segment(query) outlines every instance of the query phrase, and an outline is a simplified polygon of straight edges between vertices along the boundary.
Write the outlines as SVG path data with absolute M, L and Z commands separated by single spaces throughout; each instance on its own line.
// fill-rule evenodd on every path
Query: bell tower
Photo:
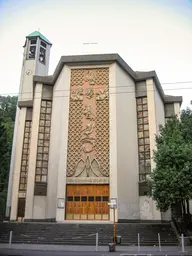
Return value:
M 27 36 L 26 35 L 26 40 L 24 46 L 23 62 L 22 67 L 20 83 L 19 95 L 18 102 L 20 106 L 22 106 L 31 105 L 33 98 L 33 76 L 35 75 L 44 76 L 48 75 L 49 62 L 50 54 L 50 49 L 52 45 L 50 41 L 38 31 L 35 31 Z
M 21 72 L 20 85 L 18 99 L 18 104 L 16 114 L 11 157 L 9 179 L 7 199 L 6 214 L 7 219 L 11 216 L 15 220 L 17 216 L 17 204 L 20 209 L 20 210 L 24 211 L 25 203 L 25 199 L 27 175 L 28 166 L 27 163 L 24 169 L 23 163 L 24 155 L 24 146 L 26 130 L 30 130 L 29 125 L 32 121 L 32 117 L 34 101 L 34 95 L 33 76 L 35 75 L 44 76 L 48 75 L 49 62 L 50 54 L 50 49 L 52 45 L 50 41 L 38 31 L 35 31 L 27 36 L 26 37 L 24 48 L 23 59 Z M 18 195 L 18 194 L 22 188 L 22 196 Z M 22 184 L 22 187 L 18 187 Z M 22 205 L 20 203 L 21 200 Z M 19 207 L 21 206 L 24 208 Z

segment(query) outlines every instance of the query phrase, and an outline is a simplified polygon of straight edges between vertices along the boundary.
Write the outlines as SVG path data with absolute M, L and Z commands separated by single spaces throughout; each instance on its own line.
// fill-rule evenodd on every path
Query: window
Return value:
M 30 42 L 29 50 L 28 55 L 28 59 L 35 59 L 36 51 L 36 47 L 37 39 L 31 39 Z
M 42 41 L 41 42 L 41 47 L 42 45 L 45 49 L 46 48 L 46 44 Z
M 31 121 L 26 121 L 25 124 L 24 138 L 23 145 L 22 157 L 21 164 L 20 180 L 19 187 L 19 191 L 26 191 L 27 183 L 28 164 L 29 152 L 30 143 L 31 127 Z
M 43 183 L 47 183 L 48 168 L 49 152 L 49 148 L 51 119 L 51 112 L 52 102 L 50 101 L 42 100 L 41 105 L 40 115 L 39 128 L 38 144 L 37 151 L 36 171 L 35 181 L 38 183 L 39 182 Z
M 43 64 L 45 64 L 46 56 L 46 45 L 42 40 L 40 44 L 42 46 L 40 46 L 39 61 Z
M 73 201 L 73 196 L 68 196 L 67 199 L 67 201 Z
M 89 196 L 88 199 L 88 201 L 94 201 L 94 196 Z
M 109 201 L 109 197 L 107 196 L 103 196 L 103 200 L 104 202 L 108 202 Z
M 101 201 L 101 196 L 96 196 L 96 201 Z
M 81 201 L 85 202 L 86 200 L 87 202 L 87 196 L 81 196 Z
M 80 196 L 75 196 L 74 199 L 74 201 L 80 201 Z
M 147 98 L 148 97 L 144 97 L 140 98 L 137 98 L 137 115 L 138 133 L 138 137 L 139 165 L 139 180 L 142 181 L 146 181 L 146 177 L 151 171 L 150 149 L 149 130 L 148 111 Z
M 40 47 L 39 61 L 44 64 L 45 64 L 45 62 L 46 50 L 44 48 Z

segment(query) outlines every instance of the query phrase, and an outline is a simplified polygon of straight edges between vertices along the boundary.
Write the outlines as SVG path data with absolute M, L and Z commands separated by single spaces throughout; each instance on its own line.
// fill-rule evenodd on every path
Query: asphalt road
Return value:
M 151 256 L 156 255 L 163 256 L 170 255 L 174 256 L 181 255 L 190 255 L 192 256 L 192 254 L 183 254 L 178 252 L 178 253 L 167 254 L 158 252 L 156 253 L 145 252 L 145 254 L 139 253 L 140 254 L 134 253 L 130 253 L 132 252 L 127 253 L 121 252 L 99 252 L 79 251 L 52 251 L 32 250 L 26 250 L 20 249 L 22 250 L 16 249 L 18 250 L 10 249 L 0 249 L 0 256 L 110 256 L 108 255 L 115 256 L 128 256 L 134 255 L 145 256 L 149 255 Z

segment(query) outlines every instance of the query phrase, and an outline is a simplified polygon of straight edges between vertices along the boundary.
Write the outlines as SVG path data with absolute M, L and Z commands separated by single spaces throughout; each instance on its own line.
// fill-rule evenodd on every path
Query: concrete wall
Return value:
M 64 221 L 65 215 L 65 209 L 57 208 L 57 198 L 65 198 L 66 178 L 67 154 L 68 127 L 69 105 L 70 76 L 70 69 L 68 66 L 64 66 L 54 86 L 53 91 L 53 99 L 52 114 L 51 127 L 50 150 L 49 155 L 48 178 L 47 205 L 46 212 L 46 218 L 56 218 L 57 221 Z
M 163 118 L 164 116 L 164 109 L 159 95 L 158 94 L 157 89 L 154 83 L 153 79 L 148 79 L 147 81 L 146 79 L 147 90 L 148 110 L 149 125 L 150 145 L 151 165 L 151 172 L 155 167 L 155 163 L 153 160 L 153 152 L 156 148 L 155 136 L 158 132 L 159 128 L 158 129 L 158 124 L 165 121 Z M 149 212 L 152 212 L 153 216 L 152 219 L 156 220 L 160 220 L 161 219 L 161 215 L 160 211 L 156 209 L 156 205 L 154 201 L 152 200 L 150 205 L 151 209 Z M 139 199 L 141 203 L 144 199 L 144 197 Z M 144 216 L 143 214 L 140 216 L 141 220 Z M 146 218 L 148 218 L 147 215 Z
M 15 157 L 13 168 L 13 175 L 12 179 L 13 179 L 12 187 L 11 206 L 11 211 L 10 220 L 16 220 L 17 216 L 18 195 L 19 187 L 20 174 L 21 164 L 22 153 L 23 145 L 24 131 L 26 115 L 26 108 L 21 108 L 19 112 L 18 121 L 18 127 L 16 140 L 15 147 L 16 148 Z
M 116 103 L 116 97 L 117 99 L 116 91 L 116 65 L 115 63 L 111 65 L 110 64 L 109 73 L 109 137 L 110 145 L 109 143 L 110 153 L 109 157 L 110 161 L 110 186 L 109 184 L 110 190 L 110 198 L 114 198 L 118 199 L 117 176 L 118 167 L 117 166 L 117 124 Z M 113 221 L 114 217 L 113 215 L 114 213 L 112 209 L 110 211 L 110 220 Z M 117 222 L 118 218 L 118 211 L 119 213 L 118 209 L 115 217 Z
M 42 39 L 38 38 L 37 43 L 37 56 L 36 54 L 37 58 L 36 67 L 35 74 L 38 75 L 44 76 L 48 75 L 49 63 L 50 54 L 50 50 L 51 46 L 47 44 L 46 49 L 46 53 L 45 64 L 42 64 L 39 60 L 40 46 L 41 48 L 40 44 L 41 40 Z
M 156 123 L 157 135 L 159 132 L 159 125 L 164 125 L 165 123 L 165 112 L 164 103 L 161 98 L 158 91 L 157 92 L 157 88 L 156 87 L 155 94 L 155 107 Z
M 46 197 L 44 196 L 34 196 L 34 200 L 33 215 L 33 219 L 45 219 L 46 203 Z
M 10 165 L 9 179 L 8 186 L 7 200 L 6 205 L 6 217 L 10 217 L 11 205 L 12 192 L 13 184 L 13 177 L 15 165 L 16 147 L 16 143 L 18 135 L 19 118 L 19 114 L 20 110 L 17 106 L 16 111 L 16 113 L 14 129 L 13 139 L 12 146 L 11 158 Z
M 139 179 L 138 158 L 138 151 L 137 128 L 136 101 L 135 96 L 135 86 L 134 82 L 128 74 L 126 73 L 116 64 L 116 102 L 117 136 L 117 179 L 118 201 L 118 219 L 139 219 L 139 198 L 138 183 Z
M 25 209 L 25 219 L 33 219 L 33 207 L 36 207 L 34 200 L 34 189 L 35 175 L 36 167 L 37 147 L 39 128 L 40 110 L 41 106 L 42 88 L 42 84 L 36 84 L 35 91 L 35 97 L 33 107 L 32 129 L 31 134 L 30 150 L 29 161 L 28 175 L 27 182 L 26 204 Z

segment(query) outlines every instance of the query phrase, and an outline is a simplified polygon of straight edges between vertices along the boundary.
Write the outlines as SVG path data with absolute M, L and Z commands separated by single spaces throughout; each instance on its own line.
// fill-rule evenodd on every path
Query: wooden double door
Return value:
M 66 219 L 69 220 L 109 220 L 109 205 L 108 207 L 109 199 L 109 185 L 67 185 L 66 190 Z

